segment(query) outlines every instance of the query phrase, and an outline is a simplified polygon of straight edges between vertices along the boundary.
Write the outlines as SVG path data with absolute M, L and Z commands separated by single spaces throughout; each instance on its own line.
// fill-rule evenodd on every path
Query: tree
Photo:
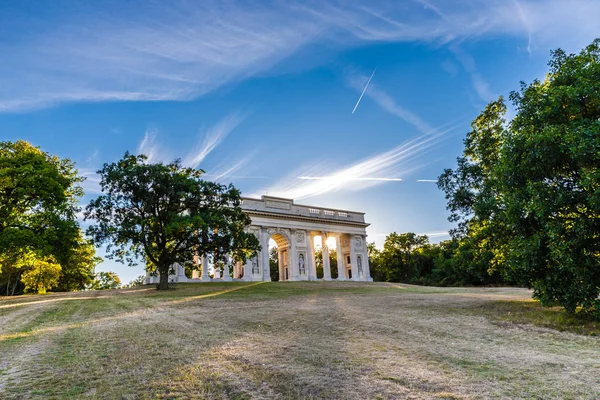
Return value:
M 91 285 L 90 290 L 99 290 L 116 289 L 120 287 L 121 283 L 120 279 L 116 273 L 111 271 L 106 272 L 101 272 L 97 273 Z
M 71 161 L 52 156 L 24 141 L 0 142 L 0 257 L 3 261 L 0 273 L 0 283 L 2 287 L 12 288 L 11 293 L 15 294 L 15 289 L 20 286 L 20 280 L 24 269 L 16 267 L 12 262 L 17 262 L 25 253 L 34 252 L 38 260 L 50 257 L 60 258 L 62 251 L 77 239 L 79 231 L 75 217 L 78 199 L 83 193 L 79 183 L 84 179 L 77 176 L 77 171 Z
M 61 266 L 61 272 L 57 286 L 53 289 L 56 291 L 72 291 L 83 290 L 90 286 L 94 278 L 94 268 L 104 260 L 95 255 L 95 248 L 93 244 L 89 239 L 85 239 L 80 231 L 77 240 L 61 252 L 58 261 Z
M 140 275 L 135 279 L 131 281 L 126 285 L 123 287 L 133 288 L 135 287 L 144 285 L 145 283 L 146 276 L 144 275 Z
M 414 263 L 416 259 L 415 251 L 419 248 L 428 244 L 428 238 L 424 235 L 417 235 L 411 232 L 402 234 L 398 234 L 395 231 L 386 237 L 382 251 L 377 251 L 373 246 L 370 250 L 370 258 L 375 260 L 371 268 L 375 277 L 379 280 L 390 282 L 408 282 L 415 276 L 415 267 Z
M 240 192 L 231 185 L 227 186 L 202 180 L 203 171 L 183 167 L 178 159 L 168 164 L 147 162 L 147 156 L 126 154 L 117 162 L 104 165 L 100 171 L 103 194 L 88 204 L 84 218 L 96 220 L 96 224 L 89 227 L 87 232 L 96 244 L 107 243 L 108 257 L 135 265 L 139 259 L 144 259 L 152 272 L 158 271 L 160 275 L 159 289 L 167 289 L 169 269 L 175 263 L 191 265 L 194 255 L 212 254 L 216 264 L 229 252 L 237 260 L 245 261 L 247 257 L 255 255 L 260 248 L 258 240 L 254 235 L 245 231 L 251 220 L 241 209 Z
M 21 280 L 24 285 L 25 292 L 34 292 L 40 294 L 44 294 L 54 286 L 58 284 L 61 270 L 61 267 L 54 258 L 50 257 L 44 259 L 36 257 L 34 253 L 30 253 L 23 262 L 27 264 L 28 267 L 22 275 Z
M 279 269 L 278 248 L 276 247 L 272 247 L 269 251 L 269 256 L 270 274 L 272 281 L 279 281 Z
M 544 305 L 560 304 L 571 313 L 580 310 L 600 315 L 600 167 L 600 39 L 577 54 L 568 55 L 561 50 L 555 50 L 549 63 L 550 70 L 544 82 L 536 80 L 529 85 L 522 83 L 519 91 L 511 93 L 510 98 L 517 113 L 509 124 L 504 123 L 506 108 L 502 99 L 489 104 L 472 125 L 473 131 L 467 136 L 463 157 L 459 158 L 456 171 L 446 170 L 437 183 L 446 193 L 452 220 L 461 222 L 458 237 L 465 239 L 459 250 L 466 245 L 470 246 L 476 261 L 486 263 L 491 274 L 500 271 L 507 279 L 532 287 L 536 298 Z

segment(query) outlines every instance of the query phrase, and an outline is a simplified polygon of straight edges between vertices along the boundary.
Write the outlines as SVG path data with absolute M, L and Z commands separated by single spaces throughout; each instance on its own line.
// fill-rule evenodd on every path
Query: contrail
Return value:
M 375 68 L 365 86 L 354 108 L 352 112 L 353 115 L 358 106 L 362 98 L 365 93 L 372 78 L 376 70 L 376 68 Z
M 353 180 L 360 181 L 402 181 L 402 178 L 392 178 L 370 177 L 360 177 L 346 178 L 342 178 L 349 181 Z M 339 178 L 335 176 L 299 176 L 298 179 L 303 180 L 325 180 L 332 179 L 334 180 Z

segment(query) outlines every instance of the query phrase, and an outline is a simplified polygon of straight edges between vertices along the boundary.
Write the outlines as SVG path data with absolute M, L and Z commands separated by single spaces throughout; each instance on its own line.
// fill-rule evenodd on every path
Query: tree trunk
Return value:
M 14 296 L 15 291 L 18 284 L 20 280 L 21 274 L 20 272 L 17 276 L 17 278 L 14 285 L 12 290 L 12 294 L 10 295 Z
M 169 266 L 165 266 L 167 267 L 163 267 L 159 268 L 159 283 L 157 289 L 160 290 L 167 290 L 168 288 L 169 268 Z

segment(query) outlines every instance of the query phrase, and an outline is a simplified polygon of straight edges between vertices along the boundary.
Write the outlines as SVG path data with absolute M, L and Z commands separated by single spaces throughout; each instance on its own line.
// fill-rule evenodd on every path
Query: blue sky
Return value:
M 592 0 L 333 1 L 205 1 L 201 2 L 79 1 L 8 1 L 0 3 L 0 140 L 25 139 L 51 153 L 74 160 L 85 177 L 86 203 L 99 192 L 95 172 L 104 163 L 119 159 L 125 151 L 143 152 L 158 162 L 180 158 L 188 165 L 205 169 L 207 178 L 234 184 L 246 195 L 267 194 L 294 198 L 300 203 L 367 212 L 369 240 L 381 245 L 387 232 L 428 233 L 433 241 L 444 240 L 449 227 L 444 197 L 433 182 L 445 168 L 453 167 L 462 150 L 462 141 L 471 121 L 488 101 L 518 88 L 518 83 L 544 77 L 550 49 L 559 47 L 574 53 L 600 35 L 600 2 Z M 143 273 L 142 267 L 132 268 L 107 261 L 98 270 L 116 270 L 125 283 Z M 372 73 L 373 77 L 357 108 L 356 104 Z

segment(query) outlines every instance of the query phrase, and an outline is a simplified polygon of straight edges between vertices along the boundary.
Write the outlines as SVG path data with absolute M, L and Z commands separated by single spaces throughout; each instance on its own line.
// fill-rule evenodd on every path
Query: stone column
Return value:
M 284 263 L 283 250 L 284 249 L 278 248 L 278 263 L 279 277 L 279 281 L 284 281 L 285 279 Z
M 297 259 L 296 237 L 296 233 L 295 229 L 291 229 L 290 236 L 290 240 L 291 242 L 289 248 L 289 255 L 288 266 L 290 274 L 290 280 L 295 281 L 299 280 L 299 273 Z
M 311 280 L 315 280 L 317 279 L 316 268 L 315 251 L 314 244 L 314 237 L 311 231 L 308 233 L 309 245 L 308 270 L 308 279 Z
M 357 281 L 359 280 L 357 264 L 358 263 L 357 259 L 356 242 L 356 237 L 352 236 L 350 238 L 350 251 L 351 263 L 352 279 L 353 281 Z
M 187 281 L 187 277 L 185 275 L 185 267 L 179 263 L 175 263 L 175 274 L 174 281 L 177 282 L 185 282 Z
M 233 281 L 230 275 L 230 267 L 232 260 L 231 256 L 229 255 L 228 254 L 225 258 L 224 270 L 223 275 L 223 280 L 229 282 Z
M 326 232 L 322 232 L 321 238 L 322 242 L 322 246 L 323 268 L 323 280 L 331 280 L 331 275 L 329 255 L 329 250 L 326 242 L 327 240 L 327 234 Z
M 263 281 L 271 281 L 269 259 L 269 251 L 268 247 L 269 241 L 270 236 L 267 230 L 267 227 L 261 227 L 261 243 L 262 247 L 261 252 L 261 257 L 263 276 Z
M 214 272 L 213 279 L 221 279 L 221 272 L 217 262 L 213 257 L 213 270 Z
M 364 245 L 364 258 L 363 256 L 364 263 L 363 261 L 365 272 L 365 280 L 369 282 L 373 282 L 373 278 L 371 277 L 370 270 L 370 265 L 369 260 L 367 243 L 366 239 L 366 235 L 362 235 L 362 241 Z
M 251 281 L 253 280 L 252 273 L 252 258 L 248 258 L 246 261 L 246 263 L 244 265 L 244 273 L 243 280 L 246 281 Z
M 345 272 L 343 256 L 342 247 L 341 240 L 342 242 L 342 234 L 338 234 L 336 242 L 337 246 L 337 264 L 338 276 L 337 280 L 341 281 L 346 280 L 346 274 Z
M 211 279 L 209 275 L 208 274 L 208 263 L 207 256 L 205 253 L 202 257 L 201 272 L 201 280 L 204 282 L 209 282 Z

